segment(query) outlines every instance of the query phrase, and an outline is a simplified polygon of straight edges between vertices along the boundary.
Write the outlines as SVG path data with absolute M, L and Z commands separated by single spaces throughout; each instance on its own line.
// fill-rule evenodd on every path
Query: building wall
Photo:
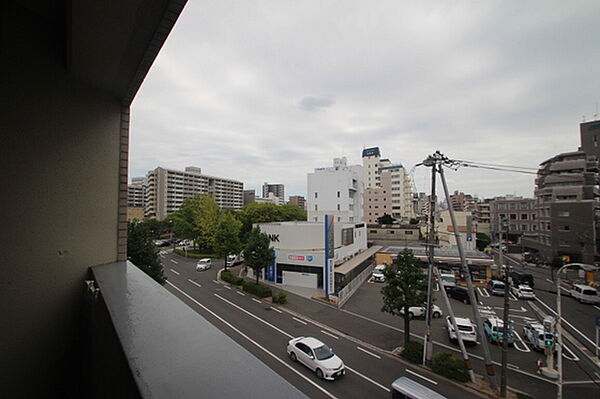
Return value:
M 422 238 L 421 236 L 419 227 L 408 226 L 410 227 L 402 226 L 390 226 L 384 227 L 376 225 L 374 226 L 368 226 L 367 233 L 368 231 L 368 240 L 372 241 L 375 240 L 383 240 L 406 241 L 418 241 Z
M 513 241 L 517 241 L 522 235 L 532 235 L 536 233 L 537 227 L 535 204 L 535 200 L 528 198 L 505 196 L 507 197 L 497 197 L 490 201 L 490 228 L 493 240 L 498 240 L 501 227 L 501 218 L 505 216 L 507 223 L 508 231 L 504 231 L 504 237 Z
M 33 397 L 61 395 L 60 388 L 72 387 L 80 383 L 79 345 L 84 282 L 90 266 L 117 261 L 119 257 L 119 198 L 122 187 L 126 207 L 127 186 L 126 157 L 123 182 L 120 151 L 128 151 L 128 108 L 123 108 L 114 93 L 106 92 L 71 75 L 65 67 L 65 39 L 50 18 L 45 18 L 25 8 L 2 16 L 0 53 L 1 65 L 0 98 L 4 99 L 0 124 L 3 138 L 1 147 L 2 187 L 10 187 L 10 195 L 3 195 L 0 204 L 5 213 L 6 228 L 0 234 L 4 249 L 1 258 L 3 277 L 0 281 L 3 308 L 0 347 L 3 397 Z
M 255 190 L 243 190 L 243 206 L 245 206 L 256 201 L 256 195 Z
M 269 193 L 272 193 L 282 201 L 285 201 L 285 191 L 284 184 L 270 184 L 265 182 L 262 187 L 262 198 L 267 198 L 269 197 Z
M 472 212 L 456 211 L 454 213 L 463 248 L 470 250 L 474 250 L 475 248 L 477 228 L 473 221 Z M 449 211 L 445 210 L 440 213 L 440 221 L 436 228 L 438 235 L 440 245 L 443 246 L 454 247 L 458 245 L 456 239 L 453 226 L 451 220 Z
M 385 214 L 392 216 L 391 178 L 391 175 L 388 171 L 380 174 L 380 187 L 365 188 L 363 199 L 363 220 L 369 224 L 375 224 L 379 222 L 377 220 Z
M 130 222 L 134 220 L 142 221 L 144 218 L 144 207 L 134 207 L 128 206 L 127 209 L 127 221 Z
M 297 206 L 303 209 L 306 209 L 306 201 L 304 197 L 302 196 L 290 196 L 289 199 L 289 203 Z

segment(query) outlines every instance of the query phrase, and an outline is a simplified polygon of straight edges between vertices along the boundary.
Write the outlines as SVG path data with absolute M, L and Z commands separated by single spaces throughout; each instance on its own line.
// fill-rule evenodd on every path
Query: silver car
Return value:
M 203 258 L 205 259 L 200 259 L 197 263 L 196 267 L 196 271 L 203 271 L 207 270 L 211 268 L 211 259 L 207 258 Z
M 333 380 L 346 374 L 343 361 L 336 355 L 334 354 L 332 349 L 318 339 L 311 337 L 298 337 L 288 341 L 287 352 L 291 360 L 295 362 L 297 361 L 303 364 L 316 373 L 317 377 L 321 379 Z

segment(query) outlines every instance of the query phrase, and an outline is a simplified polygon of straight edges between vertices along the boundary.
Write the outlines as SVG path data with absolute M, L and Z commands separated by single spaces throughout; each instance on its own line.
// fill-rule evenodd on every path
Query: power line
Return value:
M 455 160 L 456 162 L 465 163 L 476 165 L 489 166 L 500 167 L 504 167 L 516 169 L 535 170 L 537 172 L 538 168 L 527 167 L 511 165 L 487 163 L 473 161 L 463 160 Z

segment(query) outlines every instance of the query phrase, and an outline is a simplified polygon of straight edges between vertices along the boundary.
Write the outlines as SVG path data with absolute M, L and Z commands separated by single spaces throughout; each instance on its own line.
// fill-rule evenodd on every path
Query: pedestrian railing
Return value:
M 348 299 L 349 299 L 365 280 L 367 280 L 371 275 L 374 267 L 374 263 L 366 268 L 358 275 L 339 291 L 337 295 L 338 297 L 338 307 L 343 306 Z

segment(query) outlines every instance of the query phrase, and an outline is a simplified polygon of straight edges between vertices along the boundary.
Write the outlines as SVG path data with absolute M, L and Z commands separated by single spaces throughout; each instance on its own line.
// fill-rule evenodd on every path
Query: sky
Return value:
M 438 149 L 450 159 L 536 168 L 541 162 L 561 152 L 576 151 L 579 145 L 579 123 L 599 118 L 600 76 L 600 2 L 594 1 L 332 1 L 238 0 L 198 1 L 189 1 L 146 78 L 132 106 L 129 176 L 142 176 L 158 166 L 182 170 L 187 166 L 199 166 L 204 174 L 243 181 L 245 189 L 256 189 L 259 196 L 264 182 L 285 184 L 286 195 L 306 195 L 307 174 L 319 167 L 331 166 L 333 158 L 346 156 L 349 164 L 362 164 L 361 149 L 378 145 L 383 156 L 403 165 L 412 174 L 416 191 L 430 191 L 430 169 L 416 165 Z M 445 171 L 449 188 L 485 198 L 509 194 L 533 197 L 535 175 L 463 167 Z

